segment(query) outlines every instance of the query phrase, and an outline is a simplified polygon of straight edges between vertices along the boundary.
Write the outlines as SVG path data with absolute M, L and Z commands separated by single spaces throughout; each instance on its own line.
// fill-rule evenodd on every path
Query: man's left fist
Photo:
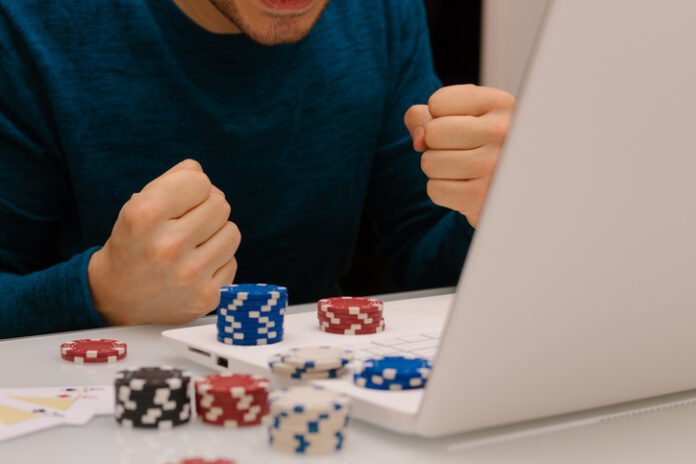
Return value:
M 415 151 L 423 152 L 421 159 L 422 170 L 428 176 L 427 193 L 434 203 L 457 211 L 465 215 L 472 226 L 477 227 L 479 217 L 500 152 L 509 127 L 515 105 L 515 98 L 503 90 L 466 84 L 444 87 L 435 92 L 429 99 L 428 105 L 414 105 L 406 112 L 404 121 L 412 137 Z

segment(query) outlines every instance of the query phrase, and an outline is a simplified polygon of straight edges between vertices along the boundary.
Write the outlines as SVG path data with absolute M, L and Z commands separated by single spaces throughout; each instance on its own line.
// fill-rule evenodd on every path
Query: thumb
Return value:
M 425 131 L 423 126 L 433 119 L 427 105 L 412 105 L 407 111 L 404 118 L 404 122 L 412 137 L 414 149 L 420 152 L 427 150 L 424 137 Z
M 188 170 L 203 171 L 202 167 L 200 163 L 192 159 L 185 159 L 172 167 L 164 174 L 167 174 L 181 170 Z

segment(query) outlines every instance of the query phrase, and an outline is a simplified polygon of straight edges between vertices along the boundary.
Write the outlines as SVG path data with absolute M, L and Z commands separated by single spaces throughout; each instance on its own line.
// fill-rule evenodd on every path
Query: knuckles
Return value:
M 121 209 L 120 218 L 131 231 L 138 231 L 150 227 L 158 221 L 162 213 L 160 205 L 156 202 L 143 196 L 141 193 L 135 193 L 131 198 Z
M 165 236 L 157 238 L 150 243 L 149 250 L 150 258 L 154 261 L 166 265 L 170 265 L 186 250 L 187 238 L 182 234 L 171 233 Z

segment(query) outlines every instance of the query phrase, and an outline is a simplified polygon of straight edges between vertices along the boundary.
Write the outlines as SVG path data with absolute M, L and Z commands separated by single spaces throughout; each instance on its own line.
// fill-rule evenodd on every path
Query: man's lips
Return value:
M 291 12 L 295 12 L 307 9 L 315 0 L 259 0 L 263 5 L 269 9 L 280 12 L 283 11 Z

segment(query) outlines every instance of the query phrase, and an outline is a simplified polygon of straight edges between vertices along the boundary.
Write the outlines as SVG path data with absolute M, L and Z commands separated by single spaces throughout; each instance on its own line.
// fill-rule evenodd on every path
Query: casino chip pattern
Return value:
M 354 359 L 352 351 L 336 347 L 324 346 L 308 347 L 294 348 L 282 353 L 275 354 L 269 358 L 268 363 L 271 371 L 280 376 L 301 380 L 337 378 L 345 372 L 344 366 Z
M 264 416 L 269 413 L 268 394 L 270 387 L 270 381 L 262 376 L 246 374 L 214 374 L 195 381 L 196 410 L 199 419 L 206 424 L 224 427 L 239 427 L 260 425 Z
M 385 331 L 385 323 L 383 315 L 383 303 L 376 299 L 356 297 L 334 297 L 320 300 L 316 303 L 318 307 L 317 314 L 320 329 L 325 332 L 334 334 L 353 335 L 375 334 Z
M 109 339 L 79 339 L 61 344 L 60 348 L 61 358 L 65 360 L 76 364 L 95 363 L 112 363 L 124 359 L 127 355 L 127 344 L 120 341 Z
M 269 442 L 272 448 L 283 452 L 299 454 L 321 454 L 334 452 L 340 450 L 344 446 L 350 414 L 350 401 L 348 395 L 332 392 L 318 386 L 307 386 L 292 387 L 274 391 L 269 395 L 270 409 Z
M 191 405 L 190 384 L 191 376 L 183 370 L 170 367 L 142 367 L 122 370 L 118 372 L 114 383 L 115 389 L 115 417 L 117 422 L 123 426 L 128 427 L 169 429 L 175 426 L 187 423 L 192 416 Z
M 421 388 L 425 386 L 432 368 L 430 361 L 424 358 L 404 356 L 385 356 L 364 361 L 360 370 L 354 374 L 354 383 L 360 387 L 383 390 L 403 390 Z
M 234 284 L 220 288 L 220 302 L 217 309 L 218 313 L 217 327 L 218 331 L 217 339 L 222 343 L 247 346 L 271 344 L 280 342 L 283 338 L 283 326 L 284 316 L 288 303 L 287 288 L 279 286 L 259 283 L 260 284 Z

